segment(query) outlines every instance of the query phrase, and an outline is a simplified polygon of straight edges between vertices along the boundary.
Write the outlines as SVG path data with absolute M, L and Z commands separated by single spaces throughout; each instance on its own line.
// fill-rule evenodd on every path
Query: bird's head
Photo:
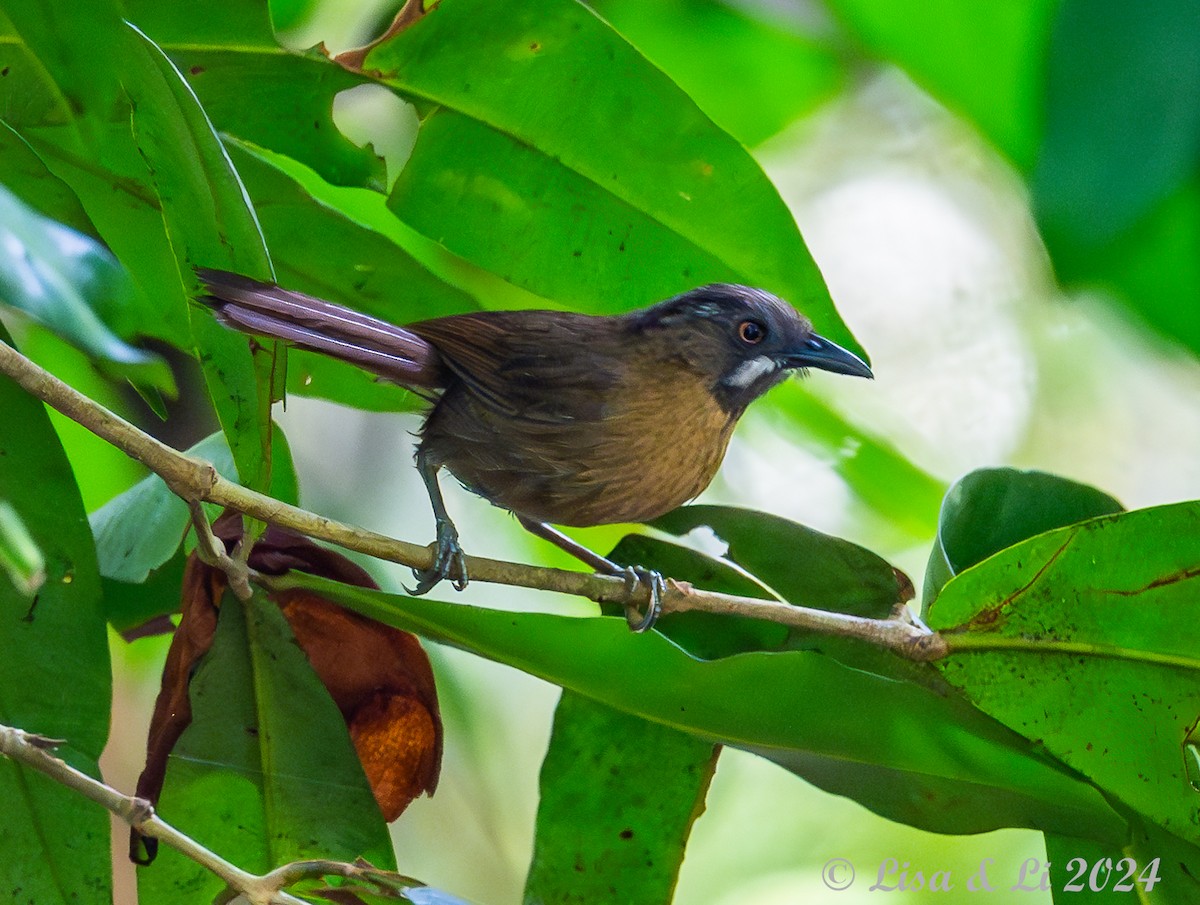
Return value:
M 641 333 L 658 336 L 661 348 L 686 360 L 688 366 L 711 378 L 713 394 L 727 411 L 739 413 L 753 400 L 783 380 L 790 372 L 816 368 L 836 373 L 869 378 L 873 376 L 868 365 L 851 352 L 816 334 L 810 321 L 783 300 L 763 290 L 732 284 L 712 284 L 683 294 L 629 316 L 632 328 Z

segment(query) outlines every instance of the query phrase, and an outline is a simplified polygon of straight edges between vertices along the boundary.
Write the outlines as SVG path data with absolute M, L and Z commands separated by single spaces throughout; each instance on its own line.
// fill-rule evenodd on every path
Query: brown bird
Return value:
M 415 457 L 435 514 L 437 537 L 434 566 L 418 573 L 417 595 L 451 577 L 459 590 L 468 582 L 464 556 L 436 480 L 444 466 L 468 489 L 514 514 L 528 530 L 559 545 L 598 571 L 625 576 L 632 593 L 639 581 L 649 585 L 651 603 L 644 617 L 629 619 L 634 630 L 645 631 L 657 618 L 662 576 L 640 567 L 623 568 L 578 544 L 550 525 L 586 526 L 651 520 L 689 501 L 706 488 L 718 470 L 735 425 L 749 404 L 792 372 L 811 367 L 869 379 L 872 370 L 857 356 L 814 333 L 812 324 L 787 303 L 763 290 L 729 284 L 708 285 L 627 315 L 597 316 L 545 310 L 487 311 L 442 317 L 399 327 L 334 304 L 231 273 L 204 269 L 197 272 L 210 294 L 202 299 L 226 325 L 341 359 L 411 389 L 432 401 Z

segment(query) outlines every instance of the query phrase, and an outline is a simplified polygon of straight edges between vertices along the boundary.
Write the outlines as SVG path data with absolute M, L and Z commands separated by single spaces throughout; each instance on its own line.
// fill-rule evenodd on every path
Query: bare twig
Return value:
M 157 816 L 152 805 L 146 800 L 126 795 L 70 766 L 50 752 L 60 742 L 0 724 L 0 753 L 27 767 L 37 770 L 107 809 L 140 833 L 159 840 L 210 871 L 253 905 L 304 905 L 303 901 L 281 890 L 291 882 L 289 873 L 277 871 L 265 876 L 259 876 L 242 870 L 201 845 Z
M 222 478 L 211 464 L 175 451 L 72 388 L 8 346 L 0 342 L 0 372 L 8 375 L 27 391 L 142 463 L 163 478 L 169 488 L 195 509 L 200 501 L 218 504 L 275 525 L 378 558 L 423 570 L 433 566 L 433 545 L 420 546 L 329 519 L 274 499 Z M 915 660 L 932 660 L 947 655 L 942 637 L 904 615 L 877 620 L 758 599 L 701 591 L 684 582 L 669 581 L 662 599 L 662 613 L 696 610 L 751 617 L 820 633 L 858 638 Z M 467 556 L 467 570 L 472 580 L 568 593 L 595 601 L 646 606 L 650 593 L 642 583 L 631 601 L 624 579 Z
M 222 541 L 214 534 L 212 526 L 199 501 L 188 499 L 187 503 L 191 514 L 192 523 L 197 535 L 197 543 L 196 552 L 201 561 L 224 572 L 229 582 L 229 587 L 241 601 L 249 600 L 252 595 L 250 584 L 250 571 L 245 558 L 238 556 L 230 557 Z

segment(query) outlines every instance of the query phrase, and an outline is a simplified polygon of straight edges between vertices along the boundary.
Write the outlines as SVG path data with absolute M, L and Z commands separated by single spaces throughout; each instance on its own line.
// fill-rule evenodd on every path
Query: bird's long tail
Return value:
M 219 321 L 242 332 L 279 340 L 342 360 L 385 378 L 415 389 L 437 389 L 444 385 L 445 369 L 437 350 L 428 342 L 409 330 L 320 299 L 226 271 L 200 268 L 195 271 L 209 293 L 197 299 L 215 310 Z

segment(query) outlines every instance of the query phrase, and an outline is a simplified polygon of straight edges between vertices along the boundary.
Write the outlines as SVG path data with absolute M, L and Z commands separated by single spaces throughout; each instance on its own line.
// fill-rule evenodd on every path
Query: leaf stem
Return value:
M 230 508 L 257 519 L 364 554 L 424 571 L 433 565 L 433 545 L 420 546 L 317 515 L 282 502 L 223 478 L 212 465 L 174 450 L 61 381 L 4 343 L 0 343 L 0 370 L 28 392 L 156 472 L 176 495 L 193 507 L 203 501 Z M 878 620 L 759 599 L 708 592 L 671 579 L 662 598 L 662 614 L 694 610 L 756 618 L 814 632 L 856 638 L 918 661 L 935 660 L 949 652 L 942 637 L 903 615 Z M 642 583 L 631 596 L 623 578 L 561 570 L 469 556 L 465 560 L 472 580 L 567 593 L 602 603 L 634 604 L 643 609 L 649 602 L 649 591 Z

